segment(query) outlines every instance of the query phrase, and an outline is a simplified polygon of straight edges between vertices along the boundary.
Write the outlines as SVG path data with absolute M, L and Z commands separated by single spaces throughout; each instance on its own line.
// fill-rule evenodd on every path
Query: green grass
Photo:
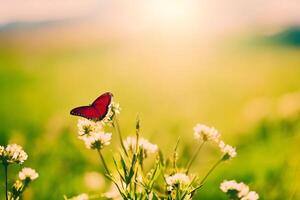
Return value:
M 26 42 L 12 43 L 6 42 L 0 48 L 0 97 L 1 101 L 0 112 L 0 143 L 16 142 L 23 145 L 30 158 L 24 164 L 37 169 L 40 175 L 39 179 L 33 183 L 30 190 L 25 194 L 25 199 L 36 199 L 43 200 L 61 199 L 64 194 L 69 196 L 90 191 L 83 183 L 83 174 L 87 171 L 104 171 L 96 158 L 96 154 L 85 149 L 84 145 L 76 138 L 76 118 L 69 115 L 69 109 L 82 104 L 87 104 L 104 91 L 110 91 L 114 93 L 116 101 L 120 103 L 122 108 L 120 120 L 125 135 L 133 135 L 136 115 L 140 115 L 143 135 L 161 146 L 164 152 L 171 152 L 178 137 L 182 138 L 183 143 L 180 147 L 185 156 L 190 156 L 193 149 L 192 128 L 198 122 L 214 126 L 219 129 L 226 141 L 238 147 L 238 157 L 231 162 L 223 165 L 210 177 L 207 183 L 198 194 L 201 199 L 225 199 L 225 195 L 220 192 L 219 185 L 223 179 L 235 179 L 249 183 L 252 189 L 257 190 L 262 199 L 287 199 L 292 192 L 296 162 L 299 158 L 296 146 L 299 145 L 299 130 L 290 138 L 273 130 L 267 132 L 271 135 L 266 139 L 261 139 L 259 132 L 243 118 L 242 112 L 245 105 L 252 99 L 263 96 L 275 99 L 286 93 L 299 89 L 300 83 L 299 75 L 300 71 L 299 49 L 260 46 L 234 47 L 226 45 L 206 55 L 204 47 L 189 54 L 179 49 L 170 52 L 170 47 L 156 48 L 147 43 L 142 44 L 144 48 L 141 52 L 138 45 L 122 42 L 95 43 L 88 45 L 65 44 L 49 47 L 47 42 L 36 45 L 29 45 L 32 39 Z M 209 148 L 205 148 L 193 170 L 203 175 L 215 160 L 217 152 Z M 11 177 L 18 170 L 15 166 L 11 171 Z M 106 149 L 105 156 L 110 159 L 110 151 Z M 182 149 L 185 143 L 190 144 L 189 148 Z M 115 136 L 112 148 L 117 144 Z M 295 198 L 299 196 L 299 188 Z

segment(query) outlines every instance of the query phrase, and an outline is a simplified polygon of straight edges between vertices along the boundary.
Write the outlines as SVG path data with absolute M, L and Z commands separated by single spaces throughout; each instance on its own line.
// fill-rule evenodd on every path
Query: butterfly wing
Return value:
M 112 94 L 112 93 L 107 92 L 98 97 L 92 104 L 92 105 L 96 110 L 98 113 L 98 120 L 102 120 L 106 115 L 108 113 L 109 107 L 111 103 L 113 95 Z
M 99 114 L 97 110 L 92 106 L 80 106 L 82 107 L 78 107 L 71 110 L 70 114 L 73 115 L 80 116 L 85 118 L 94 120 L 99 118 Z

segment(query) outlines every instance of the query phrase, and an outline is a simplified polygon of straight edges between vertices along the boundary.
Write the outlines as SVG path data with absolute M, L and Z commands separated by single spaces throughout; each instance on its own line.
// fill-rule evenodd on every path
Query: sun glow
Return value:
M 151 1 L 145 1 L 144 6 L 143 13 L 147 21 L 160 27 L 168 28 L 175 29 L 173 28 L 180 29 L 185 28 L 192 27 L 195 22 L 196 17 L 197 13 L 196 9 L 197 7 L 195 2 L 191 0 L 153 0 Z

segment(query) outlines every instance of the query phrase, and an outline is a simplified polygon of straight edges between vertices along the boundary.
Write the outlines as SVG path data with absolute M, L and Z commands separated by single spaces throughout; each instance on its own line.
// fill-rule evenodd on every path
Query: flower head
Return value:
M 241 200 L 255 200 L 259 199 L 259 195 L 254 191 L 250 191 L 247 195 L 241 198 Z
M 101 149 L 105 146 L 109 145 L 111 140 L 112 135 L 111 133 L 97 132 L 92 132 L 88 135 L 80 136 L 78 137 L 83 140 L 85 144 L 88 149 Z
M 249 187 L 245 184 L 242 182 L 238 183 L 234 180 L 232 180 L 228 181 L 226 180 L 221 183 L 220 188 L 224 193 L 227 193 L 234 192 L 239 199 L 244 200 L 257 200 L 259 197 L 257 193 L 253 191 L 249 191 Z
M 5 147 L 1 146 L 0 147 L 0 157 L 2 161 L 8 164 L 15 163 L 22 164 L 28 157 L 28 156 L 21 146 L 16 144 L 10 144 Z
M 220 150 L 225 154 L 224 157 L 225 160 L 230 159 L 236 156 L 237 154 L 235 148 L 227 144 L 226 144 L 222 141 L 220 141 L 219 144 Z
M 113 100 L 109 106 L 108 111 L 106 115 L 102 121 L 105 124 L 110 124 L 112 121 L 114 116 L 120 114 L 120 111 L 121 109 L 119 104 L 114 102 Z
M 158 146 L 155 144 L 150 143 L 147 139 L 141 138 L 139 138 L 138 143 L 138 147 L 144 151 L 146 157 L 148 154 L 152 154 L 157 152 L 158 150 Z M 134 137 L 127 137 L 125 141 L 124 140 L 124 145 L 126 149 L 127 150 L 133 152 L 137 151 L 136 150 L 136 138 Z
M 23 168 L 19 173 L 19 179 L 22 180 L 28 180 L 32 181 L 36 179 L 36 177 L 37 179 L 39 175 L 34 169 L 30 168 Z
M 212 127 L 209 127 L 205 125 L 201 124 L 197 124 L 194 128 L 194 138 L 198 140 L 207 141 L 211 141 L 218 142 L 219 140 L 220 135 L 216 129 Z
M 175 174 L 170 176 L 166 176 L 167 189 L 168 191 L 172 191 L 174 188 L 174 186 L 179 185 L 182 187 L 189 185 L 191 181 L 189 177 L 184 173 L 177 173 Z
M 78 122 L 77 127 L 78 125 L 78 132 L 79 136 L 88 135 L 93 132 L 96 132 L 103 131 L 103 128 L 101 122 L 97 122 L 83 118 L 81 119 L 79 119 Z

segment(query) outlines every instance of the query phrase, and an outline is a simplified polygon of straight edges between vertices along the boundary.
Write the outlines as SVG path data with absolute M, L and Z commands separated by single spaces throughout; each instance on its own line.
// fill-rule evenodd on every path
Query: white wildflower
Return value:
M 150 143 L 147 139 L 141 138 L 139 138 L 138 143 L 139 148 L 143 149 L 143 150 L 146 155 L 150 153 L 151 154 L 156 153 L 158 150 L 158 146 L 155 144 Z M 136 151 L 136 138 L 134 137 L 127 137 L 125 141 L 124 140 L 124 145 L 127 151 L 128 150 L 134 152 Z
M 170 176 L 166 176 L 167 188 L 168 192 L 169 191 L 173 190 L 173 188 L 176 184 L 180 184 L 181 186 L 185 186 L 189 185 L 191 181 L 189 177 L 186 174 L 182 173 L 177 173 L 175 174 Z
M 242 182 L 238 184 L 238 192 L 239 190 L 238 196 L 239 198 L 243 197 L 249 193 L 249 187 L 245 184 Z
M 82 194 L 81 194 L 77 196 L 71 198 L 71 200 L 89 200 L 89 198 L 88 194 L 84 193 Z
M 250 191 L 247 195 L 241 198 L 241 200 L 258 200 L 259 199 L 259 195 L 254 191 Z
M 79 136 L 87 135 L 93 132 L 98 132 L 103 131 L 103 128 L 101 122 L 97 122 L 83 118 L 84 119 L 79 119 L 78 122 L 77 127 L 78 125 L 78 132 Z
M 222 141 L 220 141 L 219 144 L 220 150 L 226 155 L 224 155 L 226 159 L 230 159 L 236 156 L 237 154 L 235 148 L 227 144 L 226 144 Z
M 10 144 L 5 148 L 5 150 L 3 146 L 0 147 L 0 155 L 2 162 L 11 163 L 18 163 L 22 164 L 28 157 L 28 156 L 21 146 L 16 144 Z
M 201 124 L 197 124 L 194 128 L 194 138 L 198 140 L 207 141 L 211 141 L 218 142 L 219 140 L 220 135 L 216 129 L 212 127 L 209 127 L 205 125 Z
M 109 145 L 111 140 L 112 135 L 111 133 L 97 132 L 92 132 L 88 135 L 78 137 L 84 141 L 87 148 L 90 149 L 101 149 L 105 146 Z
M 231 191 L 235 191 L 237 195 L 238 198 L 242 200 L 257 200 L 259 197 L 257 193 L 253 191 L 249 191 L 249 187 L 245 184 L 242 182 L 238 183 L 234 180 L 229 180 L 231 181 L 224 180 L 220 185 L 220 189 L 225 193 L 227 193 Z
M 36 179 L 36 177 L 37 179 L 39 175 L 38 174 L 34 169 L 30 168 L 23 168 L 19 173 L 19 179 L 22 180 L 29 180 L 31 181 Z
M 225 193 L 226 193 L 230 190 L 237 190 L 238 186 L 238 183 L 237 182 L 233 180 L 229 181 L 226 180 L 224 181 L 220 184 L 220 189 Z
M 120 114 L 120 111 L 121 109 L 119 104 L 112 101 L 110 105 L 109 106 L 108 111 L 106 115 L 102 121 L 104 124 L 108 124 L 112 122 L 114 116 Z
M 112 109 L 115 114 L 120 114 L 121 108 L 119 104 L 119 103 L 112 102 Z

